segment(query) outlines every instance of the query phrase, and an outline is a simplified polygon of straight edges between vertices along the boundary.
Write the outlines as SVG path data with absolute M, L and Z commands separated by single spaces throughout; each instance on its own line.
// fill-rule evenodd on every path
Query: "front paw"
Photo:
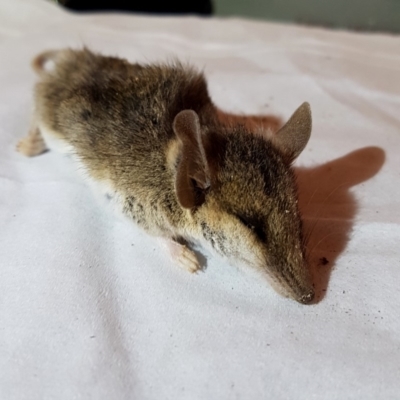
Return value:
M 179 265 L 182 268 L 191 273 L 195 273 L 201 269 L 198 259 L 194 252 L 184 244 L 179 243 L 173 240 L 166 239 L 162 239 L 163 244 L 166 246 L 173 261 Z
M 181 250 L 178 255 L 177 253 L 176 259 L 177 263 L 183 268 L 189 272 L 192 273 L 197 273 L 197 271 L 201 270 L 201 267 L 197 258 L 197 257 L 194 252 L 187 247 L 186 246 L 182 246 Z

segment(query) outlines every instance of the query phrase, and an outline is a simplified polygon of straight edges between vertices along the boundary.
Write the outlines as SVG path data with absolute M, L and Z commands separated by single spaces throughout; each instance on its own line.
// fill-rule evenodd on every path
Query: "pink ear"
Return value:
M 292 162 L 303 150 L 307 144 L 311 135 L 312 123 L 311 109 L 309 103 L 305 102 L 296 110 L 285 125 L 274 135 L 273 140 L 274 144 L 280 148 L 288 158 L 289 162 Z
M 175 184 L 178 200 L 182 207 L 187 208 L 191 208 L 199 206 L 205 201 L 205 192 L 211 185 L 211 177 L 204 147 L 203 138 L 198 116 L 193 110 L 184 110 L 176 115 L 173 125 L 174 132 L 182 143 L 181 159 L 177 169 L 176 181 Z

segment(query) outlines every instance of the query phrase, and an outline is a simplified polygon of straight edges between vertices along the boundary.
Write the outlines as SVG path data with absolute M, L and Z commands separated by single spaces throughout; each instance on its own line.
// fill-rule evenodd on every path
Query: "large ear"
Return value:
M 204 140 L 200 125 L 198 116 L 194 110 L 183 110 L 176 115 L 173 124 L 173 129 L 181 144 L 181 159 L 177 169 L 176 181 L 175 184 L 178 200 L 182 207 L 187 208 L 191 208 L 199 206 L 204 202 L 206 190 L 211 186 L 211 178 L 203 141 Z
M 311 134 L 312 124 L 312 120 L 311 111 L 309 103 L 304 102 L 293 114 L 288 121 L 273 137 L 273 142 L 287 155 L 289 162 L 291 162 L 298 157 L 308 143 Z

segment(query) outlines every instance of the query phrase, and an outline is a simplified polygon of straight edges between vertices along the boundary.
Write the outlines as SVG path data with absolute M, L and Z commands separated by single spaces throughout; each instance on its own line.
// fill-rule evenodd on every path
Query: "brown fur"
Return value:
M 244 124 L 221 123 L 221 115 L 211 102 L 203 75 L 178 63 L 170 65 L 148 65 L 130 64 L 125 60 L 97 55 L 86 49 L 81 51 L 65 50 L 40 54 L 33 64 L 42 77 L 35 87 L 35 107 L 36 133 L 42 131 L 46 143 L 56 139 L 83 166 L 89 178 L 107 188 L 107 194 L 124 214 L 150 233 L 172 240 L 169 247 L 179 263 L 192 272 L 200 268 L 193 252 L 184 244 L 184 240 L 199 241 L 231 260 L 253 268 L 269 279 L 284 294 L 304 303 L 310 302 L 314 294 L 305 256 L 300 215 L 298 211 L 296 185 L 290 163 L 306 145 L 311 131 L 311 115 L 308 105 L 302 105 L 289 122 L 269 140 L 267 136 L 252 134 Z M 54 60 L 54 70 L 45 71 L 47 58 Z

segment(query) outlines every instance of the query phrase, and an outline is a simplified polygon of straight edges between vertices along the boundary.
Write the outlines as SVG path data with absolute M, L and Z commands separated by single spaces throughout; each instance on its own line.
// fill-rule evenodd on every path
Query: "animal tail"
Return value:
M 51 50 L 42 53 L 36 56 L 32 61 L 32 67 L 37 74 L 42 75 L 48 72 L 46 68 L 46 62 L 51 61 L 55 62 L 62 51 L 58 50 Z

